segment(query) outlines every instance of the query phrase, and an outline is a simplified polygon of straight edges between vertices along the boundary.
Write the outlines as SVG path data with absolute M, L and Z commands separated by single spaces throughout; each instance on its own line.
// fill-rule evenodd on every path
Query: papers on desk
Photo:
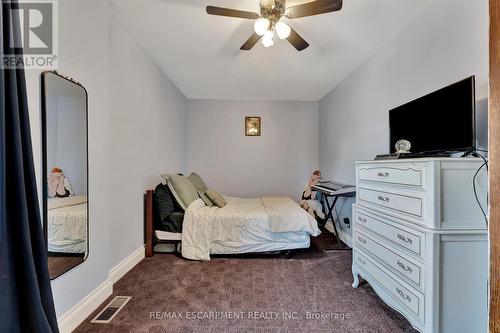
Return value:
M 318 184 L 312 187 L 313 190 L 318 191 L 330 196 L 352 194 L 354 195 L 356 191 L 356 187 L 353 185 L 342 184 L 340 183 L 329 181 L 319 181 Z

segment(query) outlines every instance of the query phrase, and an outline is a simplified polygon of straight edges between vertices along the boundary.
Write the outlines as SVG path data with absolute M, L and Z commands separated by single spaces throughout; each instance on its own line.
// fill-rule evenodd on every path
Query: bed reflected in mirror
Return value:
M 49 276 L 53 279 L 82 263 L 88 257 L 88 170 L 87 135 L 87 92 L 83 86 L 54 72 L 44 72 L 42 76 L 42 118 L 44 197 L 43 203 L 44 231 L 48 254 Z

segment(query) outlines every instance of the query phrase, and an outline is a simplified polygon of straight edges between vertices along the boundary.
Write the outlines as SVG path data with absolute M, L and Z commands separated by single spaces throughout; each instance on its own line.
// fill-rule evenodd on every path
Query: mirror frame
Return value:
M 82 88 L 85 94 L 85 113 L 86 129 L 85 133 L 86 147 L 86 171 L 87 183 L 86 187 L 87 193 L 87 250 L 82 262 L 70 268 L 57 276 L 50 278 L 51 281 L 61 276 L 82 264 L 88 259 L 90 251 L 90 235 L 89 231 L 90 227 L 89 204 L 90 200 L 89 185 L 89 153 L 88 126 L 89 122 L 88 109 L 88 93 L 85 87 L 79 82 L 77 82 L 71 78 L 63 76 L 56 71 L 43 71 L 41 74 L 41 115 L 42 149 L 42 178 L 43 182 L 42 186 L 43 190 L 43 209 L 42 215 L 43 217 L 43 231 L 45 242 L 45 249 L 48 254 L 48 233 L 47 229 L 48 213 L 48 200 L 47 196 L 48 190 L 48 184 L 47 179 L 48 175 L 47 160 L 47 94 L 47 75 L 52 74 Z

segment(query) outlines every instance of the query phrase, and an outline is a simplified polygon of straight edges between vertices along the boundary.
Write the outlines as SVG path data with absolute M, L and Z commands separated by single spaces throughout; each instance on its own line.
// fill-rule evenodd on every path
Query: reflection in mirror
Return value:
M 87 131 L 87 94 L 85 89 L 80 85 L 53 72 L 44 72 L 42 76 L 42 106 L 44 154 L 44 231 L 47 243 L 49 272 L 51 280 L 83 262 L 88 254 L 88 209 L 87 196 L 88 192 Z

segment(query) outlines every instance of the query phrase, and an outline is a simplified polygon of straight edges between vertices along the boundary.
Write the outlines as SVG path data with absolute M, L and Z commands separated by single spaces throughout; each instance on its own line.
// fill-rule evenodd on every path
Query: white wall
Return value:
M 478 110 L 479 130 L 478 137 L 484 142 L 486 127 L 486 106 L 488 75 L 488 0 L 473 1 L 467 0 L 435 0 L 407 26 L 368 61 L 346 79 L 320 102 L 320 167 L 326 177 L 349 183 L 354 183 L 354 160 L 374 159 L 376 154 L 388 153 L 389 147 L 388 110 L 471 75 L 476 75 L 476 84 L 478 92 Z M 350 216 L 350 203 L 343 205 L 341 216 Z
M 110 133 L 111 189 L 112 193 L 110 202 L 112 211 L 110 218 L 111 224 L 111 266 L 115 265 L 144 243 L 143 230 L 143 193 L 147 187 L 152 188 L 162 181 L 159 175 L 168 172 L 183 172 L 186 166 L 187 152 L 186 134 L 187 112 L 187 101 L 178 89 L 129 35 L 111 15 L 109 22 L 110 42 L 109 60 L 110 90 Z
M 318 102 L 239 101 L 191 100 L 187 103 L 189 107 L 188 126 L 188 169 L 199 173 L 205 180 L 208 186 L 226 195 L 245 197 L 255 197 L 265 195 L 281 195 L 298 198 L 311 172 L 318 167 Z M 244 132 L 244 116 L 260 116 L 262 120 L 262 137 L 245 137 Z
M 89 243 L 90 249 L 88 259 L 82 264 L 52 281 L 56 311 L 59 318 L 108 279 L 109 270 L 118 262 L 129 255 L 143 243 L 142 193 L 145 188 L 160 181 L 159 174 L 172 169 L 182 170 L 186 163 L 185 143 L 186 111 L 186 100 L 139 47 L 131 41 L 127 34 L 110 16 L 110 9 L 107 0 L 59 0 L 59 72 L 72 77 L 81 82 L 88 91 L 89 101 L 88 109 L 89 115 L 88 134 L 89 138 Z M 31 127 L 36 171 L 40 201 L 42 193 L 41 162 L 40 81 L 41 71 L 27 69 L 26 74 Z

